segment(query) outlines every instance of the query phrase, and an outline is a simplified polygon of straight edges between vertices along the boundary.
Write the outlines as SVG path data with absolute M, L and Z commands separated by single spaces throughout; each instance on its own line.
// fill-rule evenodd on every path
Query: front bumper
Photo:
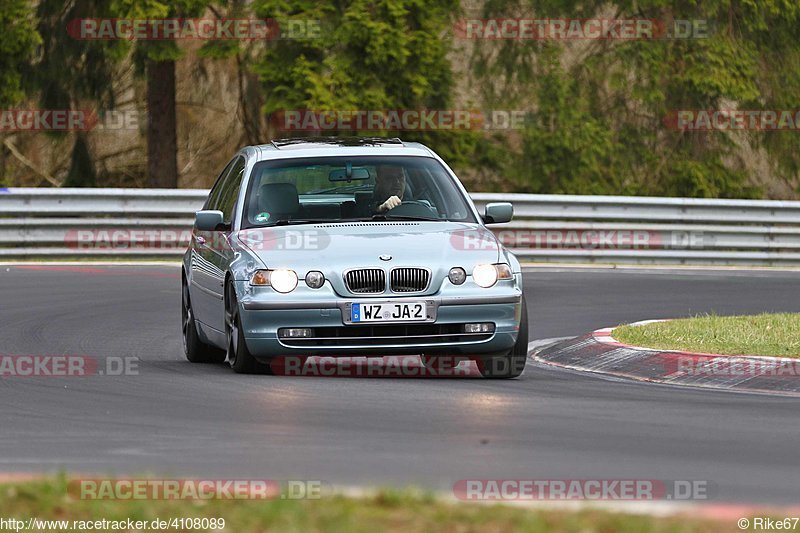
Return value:
M 443 288 L 434 295 L 385 297 L 344 298 L 336 294 L 328 286 L 315 290 L 300 286 L 290 294 L 278 294 L 267 288 L 252 289 L 246 282 L 237 282 L 241 319 L 248 348 L 255 357 L 263 359 L 281 355 L 327 355 L 338 356 L 414 354 L 481 355 L 505 353 L 514 346 L 519 329 L 522 292 L 515 282 L 500 283 L 491 289 L 456 287 Z M 426 322 L 381 324 L 377 325 L 349 323 L 349 308 L 353 302 L 384 301 L 388 299 L 414 301 L 425 300 L 432 318 Z M 317 331 L 326 331 L 330 339 L 308 342 L 301 339 L 282 339 L 277 335 L 280 328 L 313 328 Z M 468 322 L 491 322 L 496 326 L 492 333 L 476 334 L 456 333 L 460 325 Z

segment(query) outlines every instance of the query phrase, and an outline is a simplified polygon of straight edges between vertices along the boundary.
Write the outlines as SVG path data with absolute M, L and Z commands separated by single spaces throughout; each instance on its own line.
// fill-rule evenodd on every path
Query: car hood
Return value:
M 386 269 L 403 266 L 417 266 L 431 269 L 433 277 L 431 289 L 435 290 L 453 266 L 462 266 L 470 273 L 474 264 L 499 262 L 500 246 L 494 234 L 482 225 L 452 222 L 381 221 L 320 224 L 247 229 L 238 232 L 238 239 L 269 268 L 291 267 L 302 277 L 308 270 L 321 270 L 330 281 L 339 280 L 345 270 L 362 267 L 378 267 Z M 344 289 L 334 282 L 337 292 Z

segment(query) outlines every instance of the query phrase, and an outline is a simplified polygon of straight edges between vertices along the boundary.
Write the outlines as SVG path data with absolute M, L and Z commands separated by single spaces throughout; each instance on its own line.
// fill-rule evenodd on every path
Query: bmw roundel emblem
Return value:
M 384 254 L 379 256 L 379 259 L 383 261 L 388 261 L 392 259 L 392 256 L 387 254 Z

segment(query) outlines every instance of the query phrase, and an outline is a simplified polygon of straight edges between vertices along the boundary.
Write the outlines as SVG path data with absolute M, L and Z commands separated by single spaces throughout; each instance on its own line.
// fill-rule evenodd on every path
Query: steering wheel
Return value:
M 430 218 L 430 217 L 439 218 L 437 213 L 426 203 L 418 200 L 403 200 L 401 204 L 392 209 L 386 211 L 386 214 L 391 214 L 405 216 L 416 216 Z

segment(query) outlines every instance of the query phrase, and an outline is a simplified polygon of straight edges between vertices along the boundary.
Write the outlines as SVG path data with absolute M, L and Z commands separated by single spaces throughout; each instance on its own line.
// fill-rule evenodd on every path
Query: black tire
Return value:
M 187 284 L 185 278 L 182 281 L 182 328 L 184 352 L 187 360 L 193 363 L 222 363 L 225 359 L 225 351 L 219 349 L 205 343 L 199 338 L 192 308 Z
M 528 355 L 528 319 L 527 306 L 523 295 L 519 334 L 515 344 L 511 351 L 505 355 L 484 358 L 478 361 L 478 366 L 482 376 L 486 378 L 499 379 L 504 379 L 515 378 L 521 375 L 525 367 Z
M 254 358 L 247 346 L 241 322 L 236 294 L 231 282 L 226 286 L 227 296 L 226 301 L 225 322 L 226 332 L 228 341 L 227 358 L 231 367 L 236 373 L 245 374 L 271 374 L 271 369 L 269 365 L 261 363 Z

